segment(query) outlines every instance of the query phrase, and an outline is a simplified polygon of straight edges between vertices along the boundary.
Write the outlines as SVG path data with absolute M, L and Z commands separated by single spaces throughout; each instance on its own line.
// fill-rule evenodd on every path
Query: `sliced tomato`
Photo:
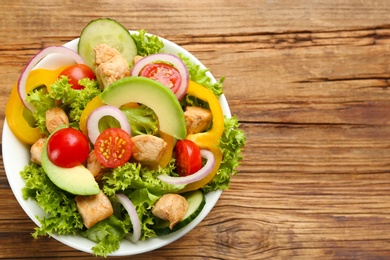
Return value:
M 177 171 L 180 176 L 185 176 L 190 175 L 200 170 L 202 166 L 202 160 L 199 147 L 191 140 L 184 139 L 177 141 L 175 148 L 175 163 Z
M 68 67 L 62 71 L 59 75 L 60 76 L 68 76 L 69 80 L 69 83 L 72 84 L 72 88 L 75 89 L 83 89 L 84 87 L 78 83 L 80 79 L 87 78 L 94 80 L 96 77 L 92 69 L 88 66 L 84 64 L 77 64 Z
M 101 164 L 109 168 L 114 168 L 122 165 L 126 163 L 130 158 L 132 154 L 133 148 L 133 144 L 130 135 L 125 131 L 120 128 L 108 128 L 101 133 L 96 140 L 94 147 L 94 151 L 97 158 Z
M 141 76 L 147 77 L 152 79 L 158 81 L 169 88 L 175 93 L 179 89 L 182 80 L 179 72 L 176 68 L 169 64 L 165 63 L 151 63 L 147 65 L 141 70 L 140 75 Z
M 60 167 L 70 168 L 78 165 L 82 163 L 87 159 L 89 152 L 89 145 L 87 137 L 81 132 L 75 129 L 71 128 L 63 128 L 53 133 L 48 142 L 47 146 L 47 150 L 48 156 L 51 162 L 56 165 Z

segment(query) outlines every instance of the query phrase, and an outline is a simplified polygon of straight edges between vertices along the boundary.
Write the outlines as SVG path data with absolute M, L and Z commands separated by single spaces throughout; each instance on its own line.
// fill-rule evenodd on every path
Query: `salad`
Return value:
M 20 173 L 25 182 L 22 198 L 35 200 L 45 213 L 44 217 L 38 217 L 40 224 L 32 235 L 36 238 L 46 234 L 71 235 L 77 234 L 96 242 L 91 251 L 96 255 L 105 256 L 118 250 L 124 238 L 134 243 L 176 232 L 192 222 L 202 211 L 205 205 L 205 194 L 213 191 L 229 189 L 230 177 L 237 173 L 236 169 L 242 158 L 241 153 L 246 140 L 244 132 L 240 130 L 237 118 L 224 116 L 218 99 L 223 94 L 222 87 L 223 79 L 216 81 L 202 68 L 183 54 L 169 54 L 163 52 L 164 43 L 159 37 L 148 34 L 142 29 L 132 34 L 116 21 L 106 18 L 100 18 L 89 23 L 81 33 L 77 52 L 63 46 L 48 47 L 40 52 L 29 62 L 12 91 L 6 109 L 6 120 L 13 134 L 30 148 L 31 161 Z M 35 68 L 43 58 L 54 53 L 64 54 L 73 61 L 73 65 L 59 66 L 54 70 Z

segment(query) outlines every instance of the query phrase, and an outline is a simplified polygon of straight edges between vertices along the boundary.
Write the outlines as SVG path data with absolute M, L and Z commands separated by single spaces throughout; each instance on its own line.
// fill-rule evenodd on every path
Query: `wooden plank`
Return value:
M 135 257 L 139 259 L 331 259 L 388 259 L 390 255 L 389 236 L 390 232 L 390 152 L 390 95 L 389 91 L 390 67 L 390 4 L 388 0 L 364 1 L 302 1 L 298 0 L 264 1 L 180 1 L 170 0 L 155 2 L 102 1 L 97 5 L 89 1 L 0 1 L 0 78 L 0 129 L 3 125 L 5 107 L 10 90 L 27 61 L 43 47 L 63 44 L 77 37 L 88 21 L 100 17 L 113 17 L 130 29 L 145 29 L 179 44 L 199 58 L 211 71 L 216 78 L 226 77 L 224 84 L 225 94 L 233 114 L 237 115 L 248 138 L 238 175 L 232 178 L 231 188 L 223 194 L 216 206 L 201 224 L 181 239 L 163 248 Z M 0 167 L 0 196 L 2 204 L 0 218 L 0 258 L 28 259 L 33 258 L 96 259 L 91 255 L 77 251 L 49 237 L 31 238 L 35 225 L 22 210 L 9 188 L 2 161 Z

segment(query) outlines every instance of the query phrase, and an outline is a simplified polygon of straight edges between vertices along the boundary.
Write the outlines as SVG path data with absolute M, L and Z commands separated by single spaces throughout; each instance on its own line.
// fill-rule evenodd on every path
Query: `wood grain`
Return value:
M 390 259 L 390 251 L 390 78 L 390 2 L 386 0 L 366 1 L 353 0 L 305 1 L 292 0 L 244 1 L 223 0 L 209 1 L 81 1 L 0 1 L 0 86 L 0 126 L 4 121 L 4 111 L 10 90 L 27 61 L 43 47 L 62 44 L 77 37 L 89 20 L 101 17 L 110 17 L 117 20 L 130 30 L 145 29 L 179 44 L 192 53 L 208 67 L 216 78 L 226 77 L 223 88 L 231 110 L 239 119 L 248 139 L 239 173 L 232 178 L 231 188 L 223 194 L 213 210 L 200 225 L 181 239 L 163 248 L 133 258 L 140 259 Z M 91 255 L 77 251 L 48 237 L 34 239 L 30 236 L 35 226 L 23 211 L 13 195 L 6 178 L 3 163 L 0 167 L 0 196 L 2 204 L 0 218 L 0 258 L 29 259 L 33 258 L 96 259 Z M 5 152 L 10 147 L 2 147 Z

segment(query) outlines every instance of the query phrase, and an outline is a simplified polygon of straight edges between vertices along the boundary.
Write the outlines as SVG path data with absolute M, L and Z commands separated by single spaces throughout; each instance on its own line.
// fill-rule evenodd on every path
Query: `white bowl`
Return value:
M 25 185 L 24 181 L 19 173 L 30 160 L 29 146 L 22 143 L 14 136 L 5 120 L 3 128 L 2 147 L 4 165 L 8 181 L 13 192 L 18 202 L 29 217 L 33 220 L 36 225 L 40 226 L 37 216 L 41 217 L 44 216 L 43 209 L 39 208 L 34 200 L 24 200 L 22 196 L 22 189 Z M 111 254 L 113 256 L 123 256 L 139 254 L 151 251 L 162 247 L 169 244 L 182 237 L 197 226 L 208 214 L 217 202 L 222 192 L 223 191 L 215 191 L 206 194 L 206 204 L 200 215 L 185 227 L 175 232 L 168 235 L 134 243 L 126 240 L 122 241 L 119 249 Z M 52 237 L 61 242 L 71 247 L 84 252 L 92 253 L 91 249 L 95 243 L 79 235 L 59 235 L 53 234 Z M 44 68 L 56 68 L 63 65 L 72 64 L 72 60 L 59 54 L 50 54 L 35 67 Z M 190 58 L 194 62 L 205 68 L 203 64 L 187 51 L 179 46 L 165 39 L 161 38 L 165 46 L 163 51 L 174 54 L 181 53 Z M 220 96 L 220 103 L 224 113 L 227 117 L 231 117 L 230 109 L 224 95 Z M 64 45 L 76 51 L 79 39 L 75 39 Z M 130 31 L 132 34 L 137 32 Z M 211 74 L 209 75 L 215 80 Z

